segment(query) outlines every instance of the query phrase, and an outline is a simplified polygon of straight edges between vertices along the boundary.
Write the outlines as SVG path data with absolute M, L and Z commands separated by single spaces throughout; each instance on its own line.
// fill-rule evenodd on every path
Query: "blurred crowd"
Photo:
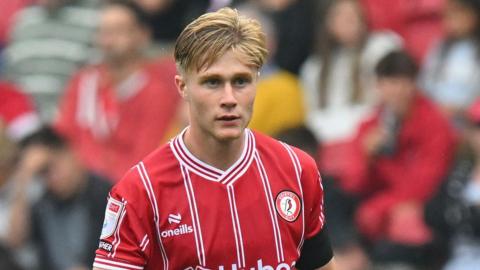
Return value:
M 181 101 L 174 84 L 176 69 L 172 54 L 175 39 L 186 24 L 204 12 L 230 6 L 260 22 L 267 36 L 269 59 L 261 71 L 250 128 L 270 135 L 305 150 L 317 160 L 324 183 L 327 224 L 339 270 L 472 270 L 480 266 L 480 0 L 110 0 L 0 0 L 0 269 L 49 270 L 90 270 L 102 225 L 107 195 L 111 186 L 135 163 L 183 129 L 188 123 L 185 104 Z

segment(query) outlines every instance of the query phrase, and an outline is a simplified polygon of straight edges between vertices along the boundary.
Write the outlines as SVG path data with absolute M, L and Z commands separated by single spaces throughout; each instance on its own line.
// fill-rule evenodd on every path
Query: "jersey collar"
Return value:
M 221 170 L 202 161 L 193 155 L 187 148 L 183 140 L 183 136 L 189 127 L 187 127 L 177 136 L 170 142 L 170 146 L 175 156 L 180 163 L 185 166 L 191 171 L 205 179 L 228 185 L 234 183 L 240 176 L 244 174 L 247 169 L 250 165 L 253 159 L 255 150 L 255 139 L 253 134 L 249 129 L 245 129 L 244 136 L 245 143 L 244 144 L 244 148 L 240 157 L 226 170 Z

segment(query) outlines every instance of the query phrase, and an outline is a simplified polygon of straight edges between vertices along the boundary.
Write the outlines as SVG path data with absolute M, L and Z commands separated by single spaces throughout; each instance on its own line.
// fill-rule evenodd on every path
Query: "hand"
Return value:
M 48 163 L 50 159 L 50 150 L 45 146 L 33 145 L 26 148 L 21 154 L 20 160 L 17 171 L 17 176 L 26 181 L 32 178 L 36 174 L 40 172 Z
M 363 140 L 363 147 L 365 152 L 368 156 L 372 156 L 375 155 L 386 142 L 388 138 L 388 132 L 383 128 L 379 127 L 375 127 L 370 130 L 369 131 L 366 135 Z
M 389 239 L 395 241 L 393 242 L 408 244 L 419 245 L 427 243 L 432 240 L 432 233 L 425 223 L 423 213 L 423 206 L 414 202 L 406 202 L 397 205 L 390 211 L 390 220 L 387 229 L 387 235 Z

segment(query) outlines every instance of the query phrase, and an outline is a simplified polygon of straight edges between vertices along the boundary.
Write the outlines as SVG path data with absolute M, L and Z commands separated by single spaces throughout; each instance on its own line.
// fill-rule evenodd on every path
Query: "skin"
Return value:
M 413 79 L 406 77 L 384 77 L 378 79 L 377 84 L 378 92 L 380 100 L 385 107 L 389 109 L 400 118 L 404 117 L 408 114 L 416 89 L 415 81 Z M 386 141 L 389 133 L 381 126 L 376 127 L 378 128 L 373 128 L 365 138 L 363 144 L 365 153 L 371 156 L 373 156 L 377 151 Z
M 360 41 L 363 35 L 366 30 L 364 21 L 361 13 L 360 6 L 354 1 L 338 1 L 330 10 L 327 21 L 327 28 L 329 32 L 333 35 L 338 42 L 347 47 L 355 47 Z
M 463 4 L 456 0 L 450 0 L 446 2 L 446 6 L 443 18 L 443 22 L 447 35 L 453 38 L 462 38 L 469 37 L 474 31 L 477 26 L 479 18 L 478 18 L 473 9 Z
M 244 140 L 243 134 L 251 118 L 258 77 L 258 71 L 240 60 L 241 57 L 230 50 L 210 66 L 203 68 L 198 72 L 188 71 L 174 78 L 179 92 L 188 105 L 190 123 L 190 127 L 185 135 L 185 142 L 190 151 L 203 161 L 221 169 L 226 169 L 238 158 L 243 148 Z

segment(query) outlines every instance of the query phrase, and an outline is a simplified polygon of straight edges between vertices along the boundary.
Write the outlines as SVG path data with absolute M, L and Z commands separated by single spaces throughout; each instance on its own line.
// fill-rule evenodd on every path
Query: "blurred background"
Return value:
M 480 100 L 480 0 L 130 0 L 0 0 L 0 270 L 85 270 L 91 267 L 101 228 L 108 191 L 132 165 L 185 127 L 188 122 L 185 105 L 178 96 L 173 80 L 176 70 L 172 55 L 175 39 L 187 23 L 205 12 L 231 6 L 262 23 L 270 53 L 267 63 L 261 71 L 250 128 L 270 135 L 306 151 L 317 160 L 324 184 L 327 224 L 339 270 L 408 270 L 437 269 L 460 270 L 480 269 Z

